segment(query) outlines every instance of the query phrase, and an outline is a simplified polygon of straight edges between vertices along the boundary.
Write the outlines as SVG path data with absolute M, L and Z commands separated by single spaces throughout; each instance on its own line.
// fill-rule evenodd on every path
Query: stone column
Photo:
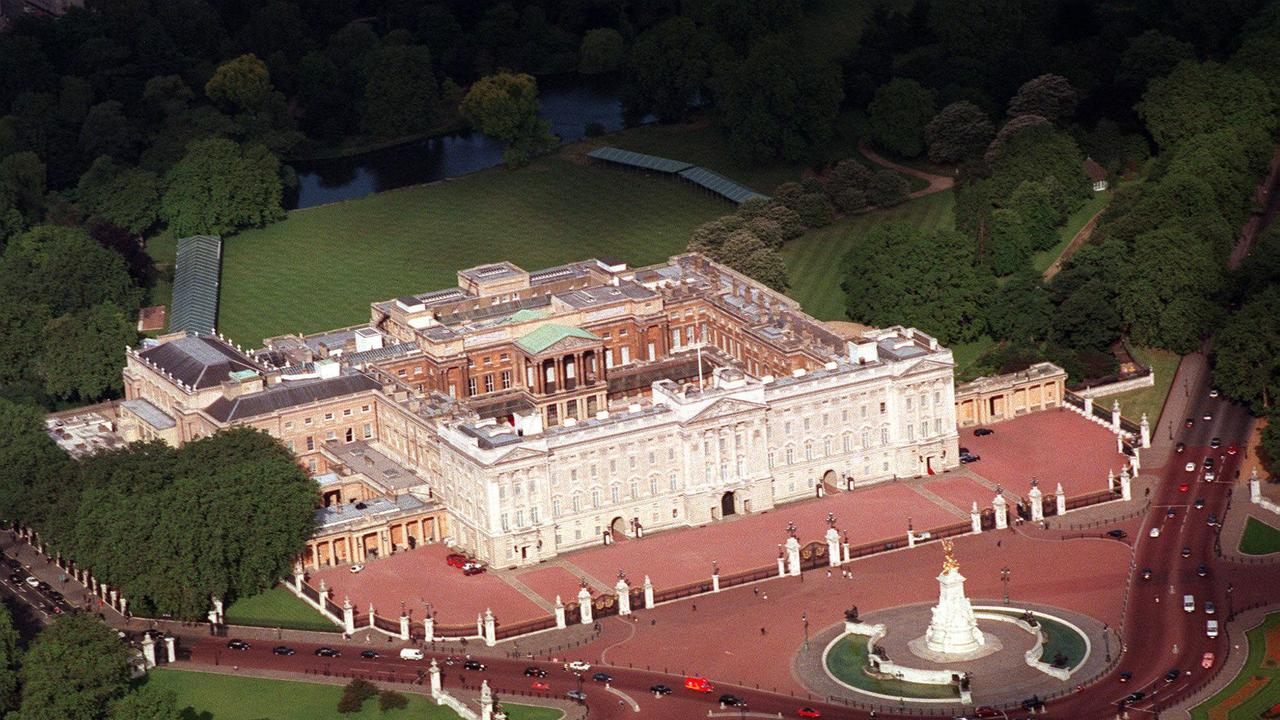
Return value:
M 368 628 L 375 628 L 375 612 L 374 605 L 370 602 L 368 613 Z
M 428 615 L 424 620 L 424 636 L 425 642 L 430 643 L 434 642 L 434 618 L 430 615 Z
M 1108 489 L 1113 490 L 1117 488 L 1116 482 L 1116 478 L 1114 472 L 1109 467 L 1108 474 Z
M 846 563 L 850 562 L 851 558 L 850 545 L 846 538 L 841 544 L 842 556 L 842 562 Z
M 483 635 L 486 645 L 490 647 L 496 645 L 496 624 L 494 616 L 490 608 L 486 608 L 483 618 Z
M 128 617 L 128 602 L 127 598 L 121 597 L 120 600 L 120 613 L 124 616 Z
M 294 584 L 296 589 L 300 591 L 305 580 L 305 571 L 301 560 L 295 561 L 294 572 Z
M 580 589 L 578 596 L 578 600 L 582 624 L 591 624 L 593 621 L 591 596 L 585 584 Z
M 827 546 L 829 565 L 833 567 L 839 565 L 841 560 L 840 551 L 840 537 L 839 533 L 834 527 L 830 527 L 827 532 L 825 537 Z
M 1124 449 L 1124 438 L 1122 434 L 1117 433 L 1116 435 L 1117 453 L 1123 453 Z
M 326 608 L 330 598 L 330 590 L 328 589 L 324 579 L 321 578 L 318 590 L 319 598 L 319 604 L 321 608 Z
M 777 559 L 778 573 L 778 577 L 785 577 L 787 573 L 786 572 L 785 557 L 781 546 L 779 546 L 779 551 Z
M 1056 487 L 1055 493 L 1056 509 L 1056 515 L 1061 516 L 1067 512 L 1065 493 L 1060 481 Z
M 620 616 L 631 615 L 630 598 L 629 594 L 630 588 L 624 577 L 620 576 L 615 586 Z
M 555 610 L 556 627 L 561 629 L 565 628 L 567 624 L 566 619 L 565 607 L 560 596 L 556 595 Z
M 1033 480 L 1031 488 L 1028 494 L 1028 500 L 1030 504 L 1031 517 L 1031 521 L 1037 523 L 1043 521 L 1044 517 L 1043 508 L 1043 492 L 1039 489 L 1037 481 Z
M 973 500 L 970 514 L 971 528 L 972 534 L 980 534 L 982 531 L 981 518 L 976 501 Z
M 118 590 L 113 588 L 110 591 L 109 605 L 113 608 L 118 608 L 118 602 L 119 594 Z
M 408 614 L 403 612 L 399 619 L 400 623 L 400 639 L 406 642 L 410 640 L 410 620 Z
M 1132 500 L 1131 479 L 1129 473 L 1128 466 L 1125 466 L 1122 470 L 1120 481 L 1122 496 L 1122 500 L 1127 501 Z
M 480 638 L 484 638 L 484 621 L 483 614 L 478 613 L 476 623 L 476 636 Z
M 1093 401 L 1092 397 L 1086 397 L 1084 400 L 1084 413 L 1086 417 L 1093 418 Z
M 346 597 L 342 606 L 343 612 L 343 620 L 345 632 L 349 635 L 353 634 L 355 630 L 354 619 L 354 611 L 348 596 Z
M 646 575 L 644 579 L 644 583 L 643 587 L 644 591 L 644 605 L 645 609 L 651 609 L 655 606 L 654 597 L 654 588 L 648 575 Z
M 481 720 L 492 720 L 493 714 L 493 703 L 492 692 L 486 678 L 482 682 L 480 694 L 481 716 Z
M 1150 447 L 1151 441 L 1151 432 L 1150 425 L 1147 414 L 1144 412 L 1141 417 L 1140 429 L 1141 431 L 1141 446 L 1145 449 Z
M 442 691 L 441 674 L 440 669 L 435 658 L 432 658 L 429 669 L 430 685 L 431 694 L 433 698 L 438 697 Z
M 1140 469 L 1140 452 L 1135 451 L 1132 457 L 1133 475 L 1136 478 Z
M 166 649 L 166 654 L 167 662 L 171 664 L 176 662 L 176 637 L 169 635 L 164 638 Z
M 1260 504 L 1261 500 L 1260 483 L 1256 468 L 1255 468 L 1251 474 L 1249 481 L 1249 490 L 1251 503 L 1256 504 Z
M 1002 493 L 998 493 L 993 501 L 993 508 L 995 516 L 995 525 L 996 529 L 1007 529 L 1008 525 L 1008 517 L 1007 502 L 1004 498 Z
M 712 591 L 716 593 L 720 592 L 720 577 L 719 573 L 718 568 L 713 570 L 712 579 Z
M 213 602 L 214 610 L 216 611 L 219 624 L 225 624 L 224 606 L 222 598 L 213 597 Z
M 144 663 L 146 670 L 157 666 L 156 658 L 155 641 L 148 632 L 144 637 L 141 643 L 144 657 Z
M 1113 432 L 1118 434 L 1120 431 L 1120 425 L 1121 413 L 1120 406 L 1118 399 L 1113 401 L 1111 412 L 1111 427 Z
M 801 572 L 800 561 L 800 551 L 801 547 L 799 541 L 793 536 L 788 538 L 786 544 L 788 567 L 789 574 L 793 576 L 799 576 Z

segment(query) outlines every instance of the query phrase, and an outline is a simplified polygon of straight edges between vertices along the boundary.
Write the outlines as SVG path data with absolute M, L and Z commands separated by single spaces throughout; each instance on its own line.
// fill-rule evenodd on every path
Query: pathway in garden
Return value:
M 1046 282 L 1052 279 L 1063 267 L 1068 259 L 1089 240 L 1098 220 L 1109 205 L 1104 205 L 1077 232 L 1055 260 L 1043 273 L 1043 278 Z
M 899 164 L 885 158 L 874 151 L 864 141 L 860 141 L 858 147 L 860 153 L 870 161 L 883 167 L 924 180 L 929 183 L 927 187 L 911 193 L 909 198 L 917 198 L 951 189 L 954 185 L 954 179 L 951 177 L 934 174 Z

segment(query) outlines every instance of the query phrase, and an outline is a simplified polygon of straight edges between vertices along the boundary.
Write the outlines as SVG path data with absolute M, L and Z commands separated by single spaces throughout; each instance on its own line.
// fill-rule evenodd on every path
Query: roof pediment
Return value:
M 699 412 L 688 420 L 686 424 L 717 419 L 723 417 L 735 415 L 740 413 L 758 409 L 764 406 L 759 404 L 735 398 L 724 398 L 713 403 Z
M 939 370 L 954 370 L 954 364 L 941 362 L 930 359 L 923 359 L 911 364 L 896 374 L 900 375 L 898 376 Z
M 539 459 L 545 457 L 546 452 L 536 450 L 526 447 L 516 447 L 496 460 L 494 464 L 499 463 L 513 462 L 531 459 Z

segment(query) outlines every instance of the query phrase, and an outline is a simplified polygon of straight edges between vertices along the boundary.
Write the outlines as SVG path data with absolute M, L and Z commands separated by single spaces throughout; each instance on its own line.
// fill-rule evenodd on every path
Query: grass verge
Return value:
M 1247 555 L 1265 555 L 1280 552 L 1280 530 L 1253 517 L 1248 517 L 1239 547 L 1240 552 Z
M 1175 353 L 1161 349 L 1140 347 L 1133 350 L 1139 362 L 1152 368 L 1155 373 L 1154 383 L 1151 387 L 1095 398 L 1094 404 L 1110 407 L 1113 400 L 1119 400 L 1123 416 L 1138 423 L 1144 412 L 1151 423 L 1153 436 L 1160 430 L 1159 422 L 1163 406 L 1171 388 L 1181 357 Z
M 1208 720 L 1212 718 L 1226 718 L 1230 720 L 1253 720 L 1264 717 L 1263 713 L 1280 702 L 1280 669 L 1275 658 L 1280 652 L 1280 648 L 1267 648 L 1267 638 L 1280 624 L 1280 613 L 1270 613 L 1260 625 L 1247 633 L 1249 652 L 1244 666 L 1238 675 L 1221 691 L 1190 711 L 1193 720 Z M 1255 692 L 1244 697 L 1237 696 L 1246 685 L 1255 684 L 1254 677 L 1267 682 Z
M 1062 253 L 1075 236 L 1094 215 L 1106 207 L 1112 195 L 1110 191 L 1093 193 L 1085 204 L 1068 218 L 1064 225 L 1058 228 L 1059 242 L 1052 248 L 1033 254 L 1031 262 L 1033 267 L 1037 273 L 1044 273 Z
M 936 685 L 874 678 L 866 674 L 863 669 L 867 667 L 867 635 L 847 635 L 838 641 L 825 656 L 824 661 L 828 669 L 834 676 L 856 688 L 893 697 L 932 699 L 957 698 L 959 693 L 953 685 Z
M 225 614 L 228 624 L 328 632 L 340 632 L 339 628 L 332 622 L 284 588 L 274 587 L 256 595 L 239 599 L 227 607 Z
M 377 699 L 367 700 L 359 713 L 339 714 L 336 708 L 342 693 L 342 686 L 156 668 L 148 677 L 146 684 L 175 691 L 183 720 L 258 720 L 264 718 L 275 720 L 411 720 L 454 720 L 460 716 L 448 708 L 435 705 L 422 695 L 406 693 L 409 705 L 401 710 L 379 711 Z M 548 707 L 504 704 L 509 720 L 556 720 L 564 716 L 560 710 Z

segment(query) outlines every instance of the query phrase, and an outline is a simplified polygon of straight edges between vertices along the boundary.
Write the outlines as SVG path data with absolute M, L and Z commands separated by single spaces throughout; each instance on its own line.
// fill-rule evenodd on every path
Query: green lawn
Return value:
M 1280 552 L 1280 530 L 1253 517 L 1247 517 L 1246 526 L 1239 545 L 1240 552 L 1247 555 L 1263 555 Z
M 171 232 L 166 231 L 156 236 L 147 239 L 146 251 L 156 265 L 156 280 L 152 287 L 147 289 L 147 295 L 144 305 L 163 305 L 167 307 L 171 304 L 172 296 L 172 280 L 173 267 L 176 256 L 176 239 Z
M 1242 702 L 1231 708 L 1227 716 L 1231 720 L 1254 720 L 1261 717 L 1263 712 L 1280 702 L 1280 670 L 1274 661 L 1267 661 L 1266 635 L 1268 630 L 1280 625 L 1280 613 L 1273 613 L 1268 615 L 1260 625 L 1247 633 L 1249 651 L 1245 665 L 1238 676 L 1225 688 L 1207 701 L 1193 709 L 1191 713 L 1193 720 L 1209 720 L 1211 710 L 1233 695 L 1255 677 L 1265 680 L 1266 684 Z
M 953 353 L 953 357 L 956 364 L 956 382 L 966 382 L 975 378 L 980 374 L 977 368 L 978 362 L 985 354 L 999 344 L 996 340 L 984 335 L 977 340 L 966 343 L 956 343 L 950 346 Z
M 406 709 L 381 712 L 376 699 L 366 701 L 360 713 L 340 714 L 335 710 L 343 688 L 338 685 L 285 681 L 156 668 L 151 673 L 146 684 L 175 691 L 184 720 L 337 720 L 341 719 L 360 720 L 451 720 L 459 716 L 450 709 L 435 705 L 422 695 L 405 693 L 410 703 Z M 564 714 L 555 708 L 504 704 L 510 720 L 556 720 Z
M 1045 272 L 1067 246 L 1071 240 L 1092 217 L 1106 206 L 1112 196 L 1111 191 L 1093 193 L 1085 204 L 1068 218 L 1065 224 L 1058 229 L 1059 242 L 1052 248 L 1036 253 L 1032 257 L 1032 267 L 1039 273 Z
M 1109 408 L 1114 398 L 1119 400 L 1123 416 L 1136 422 L 1140 421 L 1142 414 L 1146 413 L 1151 424 L 1153 436 L 1160 427 L 1158 423 L 1165 400 L 1169 392 L 1181 358 L 1174 352 L 1153 348 L 1133 348 L 1139 361 L 1153 368 L 1155 375 L 1154 386 L 1107 396 L 1095 398 L 1094 403 Z
M 283 587 L 275 587 L 253 596 L 239 599 L 227 607 L 225 614 L 228 624 L 335 632 L 340 632 L 339 627 Z
M 563 152 L 516 171 L 492 169 L 437 184 L 399 189 L 340 203 L 291 212 L 285 221 L 230 237 L 225 240 L 218 329 L 242 345 L 257 346 L 263 338 L 283 333 L 314 332 L 368 321 L 370 302 L 457 285 L 455 271 L 504 258 L 531 270 L 604 254 L 639 265 L 657 262 L 684 250 L 690 232 L 696 225 L 735 210 L 732 204 L 675 179 L 586 164 Z
M 895 697 L 937 699 L 958 697 L 958 693 L 954 685 L 938 685 L 908 682 L 897 680 L 883 680 L 869 676 L 864 670 L 867 666 L 867 635 L 847 635 L 831 647 L 824 660 L 831 673 L 841 680 L 859 689 Z
M 783 249 L 791 284 L 790 295 L 799 301 L 806 312 L 821 320 L 846 320 L 845 293 L 841 289 L 843 258 L 871 228 L 878 224 L 893 221 L 906 222 L 914 227 L 927 229 L 952 227 L 954 222 L 952 211 L 954 198 L 950 190 L 909 201 L 895 208 L 858 215 L 838 222 L 829 227 L 810 232 L 788 243 Z

